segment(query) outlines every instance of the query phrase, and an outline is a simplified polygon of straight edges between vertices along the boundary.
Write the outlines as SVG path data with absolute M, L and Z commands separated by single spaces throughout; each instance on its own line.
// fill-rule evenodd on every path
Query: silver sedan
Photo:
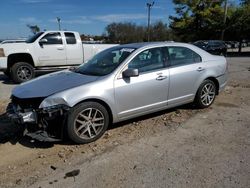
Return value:
M 45 132 L 48 137 L 62 137 L 62 132 L 66 132 L 71 140 L 77 143 L 88 143 L 96 140 L 102 136 L 110 124 L 122 121 L 161 110 L 166 109 L 193 102 L 200 108 L 205 108 L 211 105 L 219 93 L 225 86 L 227 82 L 227 63 L 225 57 L 212 55 L 199 48 L 190 44 L 170 42 L 172 43 L 141 43 L 122 45 L 108 49 L 98 54 L 86 63 L 74 69 L 58 72 L 43 76 L 20 85 L 15 88 L 12 93 L 12 101 L 7 110 L 9 115 L 16 123 L 23 124 L 29 133 Z

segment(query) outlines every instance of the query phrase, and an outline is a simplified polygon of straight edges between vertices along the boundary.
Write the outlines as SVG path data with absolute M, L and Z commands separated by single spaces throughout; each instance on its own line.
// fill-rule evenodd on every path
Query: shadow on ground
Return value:
M 113 129 L 124 126 L 125 125 L 127 125 L 134 122 L 137 122 L 149 119 L 158 117 L 159 116 L 173 112 L 177 112 L 179 110 L 197 110 L 197 107 L 195 105 L 191 104 L 188 104 L 174 108 L 169 109 L 160 111 L 158 112 L 153 113 L 138 117 L 128 120 L 117 123 L 110 125 L 108 129 Z
M 4 84 L 10 85 L 14 85 L 15 83 L 9 78 L 5 75 L 4 74 L 0 74 L 0 82 Z
M 50 142 L 41 142 L 32 140 L 30 137 L 24 136 L 24 128 L 19 125 L 15 124 L 10 121 L 6 115 L 7 114 L 3 114 L 1 115 L 0 116 L 0 144 L 3 144 L 8 142 L 14 145 L 18 143 L 26 147 L 33 148 L 46 148 L 53 147 L 54 143 Z

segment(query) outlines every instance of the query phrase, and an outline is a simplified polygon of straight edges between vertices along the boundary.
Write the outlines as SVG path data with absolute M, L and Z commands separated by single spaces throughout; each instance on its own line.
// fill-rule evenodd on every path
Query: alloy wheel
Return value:
M 213 84 L 209 83 L 207 83 L 207 85 L 206 83 L 202 89 L 201 94 L 201 101 L 203 105 L 208 106 L 212 103 L 215 97 L 216 93 L 215 86 Z
M 90 139 L 94 138 L 99 135 L 103 128 L 105 124 L 105 121 L 103 113 L 99 110 L 95 108 L 87 108 L 79 113 L 76 117 L 75 121 L 74 122 L 74 128 L 75 132 L 80 138 L 85 139 Z
M 19 78 L 20 79 L 24 81 L 30 80 L 32 77 L 32 70 L 30 70 L 30 68 L 26 66 L 20 66 L 17 70 L 17 75 Z

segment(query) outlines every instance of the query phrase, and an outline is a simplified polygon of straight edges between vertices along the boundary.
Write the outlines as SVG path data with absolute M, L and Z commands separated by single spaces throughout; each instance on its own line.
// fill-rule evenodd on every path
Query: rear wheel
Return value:
M 85 102 L 78 105 L 73 108 L 72 109 L 68 116 L 67 127 L 67 132 L 70 139 L 75 142 L 81 144 L 92 142 L 96 140 L 102 136 L 106 130 L 109 124 L 109 115 L 105 107 L 100 104 L 96 102 Z
M 35 74 L 33 66 L 28 63 L 24 62 L 17 62 L 19 63 L 15 63 L 11 68 L 11 76 L 14 81 L 14 82 L 19 83 L 21 83 L 32 79 L 33 77 L 34 79 Z
M 216 87 L 214 82 L 210 80 L 205 80 L 200 86 L 197 92 L 195 100 L 196 105 L 200 108 L 206 108 L 208 107 L 214 102 L 216 94 Z

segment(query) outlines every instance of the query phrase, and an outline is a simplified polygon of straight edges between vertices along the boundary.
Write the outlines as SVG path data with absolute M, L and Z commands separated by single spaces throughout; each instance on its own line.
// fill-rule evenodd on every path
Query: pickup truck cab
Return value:
M 27 40 L 23 43 L 6 43 L 0 45 L 0 71 L 3 71 L 6 75 L 10 77 L 17 83 L 24 82 L 34 78 L 36 71 L 48 71 L 61 69 L 79 65 L 84 62 L 85 62 L 97 53 L 101 51 L 115 45 L 99 44 L 82 44 L 80 36 L 78 32 L 68 31 L 46 31 L 44 32 L 40 32 L 36 34 Z

